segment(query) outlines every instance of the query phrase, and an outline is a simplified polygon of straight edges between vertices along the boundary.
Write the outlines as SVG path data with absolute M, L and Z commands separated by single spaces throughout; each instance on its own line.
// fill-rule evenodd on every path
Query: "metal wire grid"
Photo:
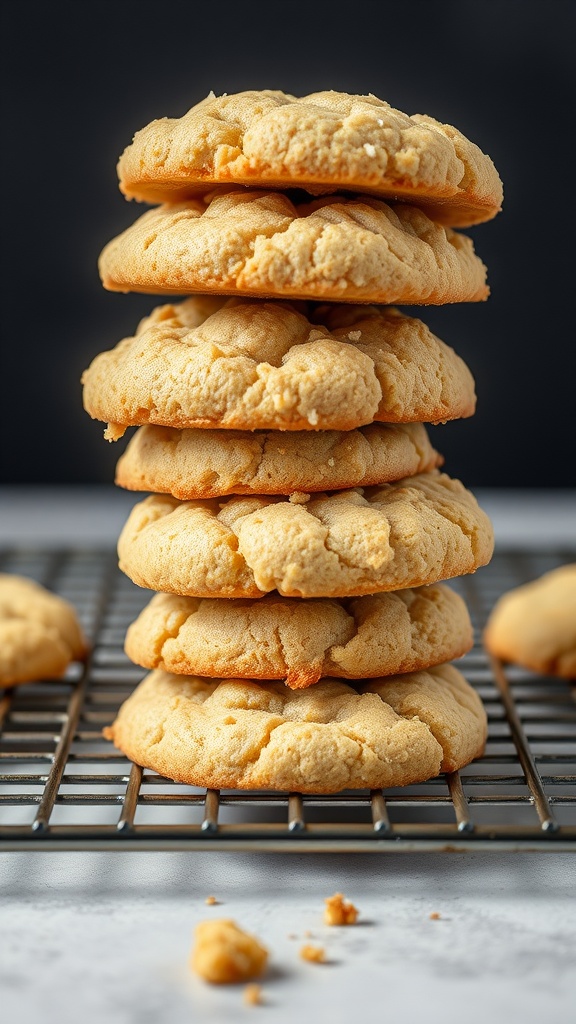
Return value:
M 479 642 L 486 616 L 499 594 L 560 564 L 576 560 L 576 552 L 496 554 L 488 567 L 451 583 L 467 600 L 475 628 L 475 647 L 458 665 L 484 700 L 490 724 L 486 755 L 461 771 L 421 784 L 383 791 L 350 791 L 334 795 L 302 796 L 297 794 L 202 790 L 178 784 L 129 763 L 100 733 L 145 672 L 128 661 L 122 649 L 126 628 L 151 596 L 120 574 L 112 551 L 51 551 L 0 552 L 0 570 L 31 576 L 73 602 L 94 647 L 88 664 L 72 666 L 64 680 L 17 687 L 0 700 L 0 847 L 9 850 L 36 849 L 250 850 L 271 851 L 362 851 L 502 849 L 576 850 L 576 711 L 573 691 L 567 683 L 489 662 Z

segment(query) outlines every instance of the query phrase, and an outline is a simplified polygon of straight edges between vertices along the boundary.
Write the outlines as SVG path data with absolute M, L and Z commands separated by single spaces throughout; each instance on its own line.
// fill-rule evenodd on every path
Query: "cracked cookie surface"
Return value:
M 472 647 L 472 629 L 465 603 L 452 589 L 438 584 L 422 588 L 367 596 L 345 601 L 314 599 L 304 601 L 269 595 L 259 600 L 222 601 L 157 593 L 128 629 L 124 648 L 132 661 L 148 669 L 159 668 L 175 674 L 262 679 L 282 679 L 293 689 L 308 687 L 326 676 L 356 679 L 420 670 L 461 656 Z
M 321 491 L 379 484 L 435 468 L 444 461 L 433 448 L 422 424 L 372 425 L 352 431 L 258 432 L 188 429 L 182 430 L 157 426 L 144 426 L 137 431 L 117 465 L 115 483 L 130 490 L 168 493 L 182 500 L 241 494 L 290 494 L 296 491 Z
M 569 679 L 576 679 L 576 563 L 559 567 L 528 583 L 504 594 L 496 603 L 490 615 L 484 634 L 484 642 L 490 652 L 505 661 L 519 664 L 540 673 L 554 675 Z
M 71 662 L 85 657 L 87 646 L 75 610 L 71 604 L 27 577 L 0 573 L 0 687 L 9 687 L 22 683 L 60 677 Z
M 116 720 L 103 734 L 132 760 L 178 782 L 213 788 L 268 789 L 302 792 L 336 792 L 346 788 L 379 788 L 404 785 L 458 769 L 483 752 L 486 733 L 486 715 L 479 697 L 454 667 L 444 664 L 428 671 L 374 680 L 357 690 L 339 680 L 325 680 L 308 689 L 295 691 L 282 684 L 169 675 L 159 669 L 147 676 L 120 709 Z
M 112 440 L 122 436 L 127 426 L 150 424 L 179 428 L 220 428 L 250 430 L 348 430 L 373 422 L 439 422 L 473 415 L 476 401 L 473 378 L 463 360 L 420 321 L 393 308 L 354 305 L 318 306 L 277 302 L 252 302 L 204 297 L 158 307 L 139 326 L 136 335 L 120 342 L 114 349 L 98 354 L 82 377 L 84 407 L 91 416 L 110 424 L 105 436 Z
M 203 597 L 257 597 L 274 590 L 291 597 L 343 597 L 410 588 L 471 572 L 489 561 L 494 546 L 491 522 L 462 484 L 435 470 L 378 487 L 309 495 L 296 493 L 290 499 L 270 497 L 235 497 L 181 502 L 170 496 L 152 495 L 135 506 L 118 538 L 119 567 L 137 584 L 160 592 Z
M 254 191 L 235 191 L 177 204 L 165 204 L 149 211 L 104 247 L 98 263 L 102 282 L 107 290 L 172 294 L 203 293 L 370 303 L 431 304 L 482 300 L 488 297 L 485 266 L 475 254 L 471 239 L 429 219 L 418 207 L 399 204 L 393 207 L 371 197 L 328 197 L 295 205 L 285 194 Z
M 491 159 L 456 129 L 425 115 L 409 116 L 372 95 L 351 95 L 329 90 L 298 98 L 280 91 L 265 90 L 218 96 L 211 94 L 180 118 L 159 118 L 140 130 L 118 160 L 120 189 L 126 197 L 154 203 L 187 199 L 219 183 L 286 188 L 300 187 L 314 194 L 344 189 L 411 201 L 430 210 L 437 221 L 463 226 L 491 219 L 501 209 L 502 185 Z

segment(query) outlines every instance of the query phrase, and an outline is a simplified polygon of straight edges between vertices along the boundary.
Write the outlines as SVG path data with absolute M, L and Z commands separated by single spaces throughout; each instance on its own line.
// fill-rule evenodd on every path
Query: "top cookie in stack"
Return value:
M 196 296 L 155 310 L 131 337 L 96 358 L 83 377 L 86 411 L 108 423 L 107 437 L 116 440 L 128 426 L 140 426 L 117 467 L 120 486 L 157 492 L 134 508 L 119 538 L 120 567 L 137 583 L 159 592 L 128 632 L 126 648 L 133 661 L 156 670 L 126 703 L 108 734 L 131 758 L 182 781 L 209 786 L 260 786 L 308 791 L 404 784 L 460 767 L 482 751 L 486 718 L 476 694 L 454 668 L 432 668 L 465 652 L 471 645 L 470 622 L 463 602 L 438 581 L 476 569 L 491 558 L 493 539 L 489 521 L 465 487 L 437 470 L 443 459 L 431 446 L 423 424 L 474 414 L 474 383 L 463 361 L 418 320 L 389 307 L 390 303 L 426 304 L 486 299 L 486 272 L 469 239 L 451 228 L 488 220 L 499 211 L 501 183 L 490 159 L 454 129 L 423 116 L 408 117 L 378 99 L 325 92 L 299 99 L 275 91 L 208 98 L 179 120 L 159 120 L 138 133 L 119 161 L 120 188 L 127 197 L 165 204 L 143 215 L 100 254 L 100 273 L 107 289 Z M 325 675 L 377 681 L 354 689 Z M 313 697 L 297 699 L 289 692 L 313 686 Z M 270 729 L 278 730 L 270 756 Z
M 455 128 L 423 115 L 408 116 L 373 95 L 363 96 L 327 91 L 298 98 L 280 91 L 264 90 L 217 97 L 212 93 L 180 119 L 162 118 L 138 132 L 117 163 L 120 188 L 125 197 L 150 203 L 179 202 L 203 195 L 213 187 L 234 184 L 285 190 L 299 187 L 314 196 L 346 190 L 388 199 L 407 201 L 430 213 L 434 221 L 454 226 L 466 226 L 492 219 L 501 210 L 502 185 L 492 160 Z

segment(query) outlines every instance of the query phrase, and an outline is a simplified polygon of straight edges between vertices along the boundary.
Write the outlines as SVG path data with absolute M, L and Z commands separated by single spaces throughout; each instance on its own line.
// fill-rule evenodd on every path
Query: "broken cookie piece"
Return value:
M 323 947 L 310 944 L 306 944 L 300 948 L 300 955 L 301 959 L 311 962 L 318 963 L 326 963 L 326 955 L 325 950 Z
M 258 976 L 264 971 L 268 957 L 268 952 L 255 937 L 241 930 L 234 921 L 227 919 L 200 922 L 195 929 L 195 942 L 190 961 L 192 969 L 208 982 L 215 984 L 224 984 L 246 981 Z
M 324 923 L 333 926 L 338 926 L 351 925 L 356 923 L 358 916 L 358 910 L 350 901 L 346 900 L 342 893 L 335 893 L 333 896 L 325 899 Z
M 260 985 L 252 983 L 244 988 L 243 1000 L 246 1005 L 261 1005 L 262 1001 L 262 990 Z

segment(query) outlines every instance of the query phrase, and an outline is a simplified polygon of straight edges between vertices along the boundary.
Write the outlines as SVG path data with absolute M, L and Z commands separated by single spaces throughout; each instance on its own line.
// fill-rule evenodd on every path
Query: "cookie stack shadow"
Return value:
M 464 601 L 442 582 L 488 563 L 494 546 L 490 522 L 468 490 L 441 470 L 443 460 L 431 444 L 424 426 L 474 414 L 474 382 L 462 359 L 419 320 L 392 307 L 486 299 L 485 269 L 460 227 L 492 218 L 501 206 L 501 184 L 490 159 L 452 127 L 400 113 L 378 99 L 325 92 L 299 100 L 274 91 L 205 99 L 180 120 L 162 119 L 138 133 L 119 161 L 120 188 L 127 197 L 157 204 L 103 250 L 100 274 L 106 289 L 189 297 L 155 308 L 132 336 L 96 358 L 83 376 L 85 409 L 107 424 L 106 437 L 117 441 L 129 427 L 138 427 L 117 465 L 116 484 L 151 495 L 135 505 L 118 540 L 120 567 L 134 582 L 157 593 L 126 633 L 126 652 L 135 663 L 152 671 L 124 704 L 106 735 L 135 762 L 176 780 L 198 786 L 318 792 L 403 785 L 457 769 L 483 752 L 487 720 L 479 697 L 451 662 L 472 647 L 472 629 Z

